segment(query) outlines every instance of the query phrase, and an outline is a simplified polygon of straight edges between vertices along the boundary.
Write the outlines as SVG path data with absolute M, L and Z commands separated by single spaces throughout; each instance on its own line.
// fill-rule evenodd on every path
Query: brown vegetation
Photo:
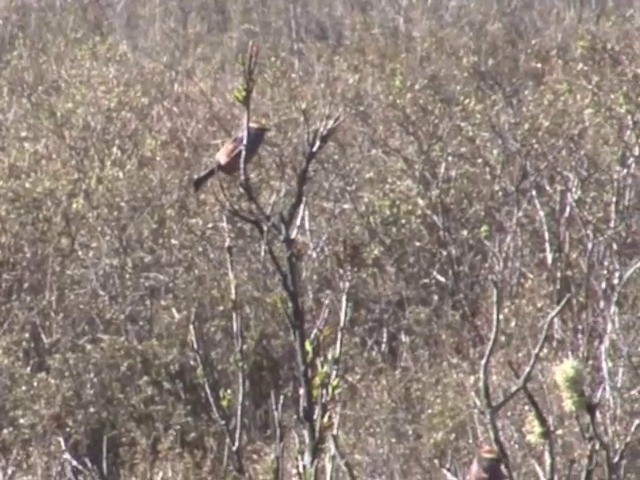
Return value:
M 625 2 L 595 2 L 527 1 L 324 1 L 96 0 L 59 2 L 6 0 L 0 8 L 0 478 L 295 478 L 296 471 L 306 478 L 462 478 L 480 444 L 494 445 L 509 478 L 640 478 L 640 165 L 640 13 Z M 190 183 L 234 130 L 252 117 L 268 119 L 271 130 L 254 161 L 236 177 L 218 176 L 196 196 Z M 254 85 L 246 53 L 250 40 L 260 47 Z

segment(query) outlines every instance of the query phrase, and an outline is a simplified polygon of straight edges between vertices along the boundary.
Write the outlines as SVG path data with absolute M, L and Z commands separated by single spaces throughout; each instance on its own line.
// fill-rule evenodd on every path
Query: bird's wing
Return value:
M 220 165 L 223 165 L 230 161 L 241 151 L 243 142 L 243 136 L 236 136 L 231 140 L 224 145 L 218 152 L 215 157 L 217 161 Z

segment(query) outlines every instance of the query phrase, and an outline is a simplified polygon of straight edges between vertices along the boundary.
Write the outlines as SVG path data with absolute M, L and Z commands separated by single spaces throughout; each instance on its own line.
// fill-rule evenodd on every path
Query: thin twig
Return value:
M 501 440 L 496 418 L 498 411 L 494 406 L 491 397 L 489 378 L 489 366 L 496 346 L 501 324 L 501 298 L 499 286 L 496 281 L 493 286 L 494 298 L 493 322 L 490 340 L 481 363 L 480 376 L 481 393 L 493 443 L 496 445 L 500 452 L 503 463 L 508 472 L 510 477 L 513 478 L 508 454 Z
M 284 439 L 282 431 L 282 409 L 284 400 L 284 396 L 280 395 L 277 401 L 275 393 L 272 389 L 270 396 L 272 417 L 275 435 L 274 455 L 273 476 L 272 475 L 273 480 L 282 480 L 284 477 L 283 464 L 284 466 Z
M 237 368 L 236 414 L 235 435 L 231 447 L 234 453 L 238 458 L 242 459 L 242 431 L 244 407 L 244 400 L 246 388 L 246 379 L 244 351 L 244 335 L 237 290 L 237 283 L 234 263 L 233 246 L 226 215 L 222 217 L 225 235 L 225 248 L 227 259 L 227 266 L 229 282 L 232 322 L 235 351 L 238 363 Z
M 560 314 L 567 304 L 572 295 L 568 294 L 564 298 L 556 308 L 548 315 L 543 324 L 543 329 L 537 344 L 534 350 L 527 367 L 510 392 L 505 395 L 503 399 L 496 403 L 497 404 L 493 407 L 498 410 L 502 409 L 505 405 L 511 401 L 514 396 L 522 390 L 529 381 L 532 373 L 539 360 L 542 351 L 547 340 L 547 336 L 552 322 Z
M 315 478 L 322 438 L 320 431 L 321 414 L 326 408 L 326 400 L 323 395 L 314 396 L 313 382 L 316 357 L 307 358 L 306 350 L 308 339 L 306 328 L 307 313 L 303 302 L 304 296 L 302 281 L 302 260 L 295 255 L 294 243 L 305 212 L 305 189 L 309 181 L 311 165 L 319 153 L 326 145 L 342 121 L 342 114 L 331 115 L 327 114 L 317 127 L 306 130 L 306 148 L 302 167 L 298 172 L 292 201 L 285 209 L 277 213 L 272 212 L 277 201 L 273 200 L 267 210 L 254 193 L 247 170 L 246 157 L 252 96 L 255 84 L 258 48 L 251 42 L 243 67 L 243 86 L 236 96 L 244 106 L 244 131 L 241 161 L 241 184 L 242 190 L 253 211 L 248 213 L 234 206 L 232 202 L 227 202 L 227 213 L 254 227 L 262 240 L 262 250 L 266 252 L 279 278 L 287 299 L 287 305 L 284 310 L 294 346 L 300 394 L 298 417 L 304 429 L 304 443 L 301 447 L 303 453 L 299 457 L 299 475 L 305 478 Z M 338 335 L 337 353 L 341 353 L 344 329 Z M 285 252 L 277 248 L 276 239 Z M 286 191 L 282 189 L 281 196 Z
M 624 461 L 626 452 L 627 449 L 633 440 L 635 435 L 636 430 L 640 427 L 640 419 L 636 419 L 633 423 L 628 433 L 626 438 L 623 443 L 615 457 L 613 461 L 615 469 L 616 474 L 621 476 L 622 474 L 621 470 L 623 461 Z
M 545 471 L 538 473 L 547 480 L 551 480 L 555 479 L 555 456 L 553 436 L 550 423 L 544 413 L 538 401 L 530 390 L 527 382 L 523 385 L 522 390 L 526 398 L 534 413 L 537 422 L 541 427 L 545 433 Z M 509 366 L 511 370 L 516 377 L 518 376 L 515 366 L 509 361 Z
M 228 447 L 234 446 L 234 434 L 230 424 L 228 416 L 221 403 L 220 396 L 220 389 L 215 379 L 215 376 L 211 375 L 212 380 L 210 380 L 204 361 L 199 339 L 196 330 L 193 318 L 195 311 L 193 312 L 189 327 L 191 343 L 193 352 L 196 358 L 206 398 L 213 416 L 218 420 L 225 433 Z M 233 466 L 236 472 L 240 475 L 244 475 L 244 468 L 240 452 L 232 450 L 233 456 Z
M 514 386 L 502 399 L 494 404 L 492 400 L 489 379 L 490 362 L 495 351 L 501 324 L 501 311 L 502 307 L 499 286 L 495 282 L 493 286 L 494 296 L 494 303 L 493 322 L 491 336 L 480 366 L 480 384 L 482 399 L 490 430 L 492 439 L 494 443 L 500 451 L 504 465 L 508 472 L 510 477 L 513 478 L 508 454 L 501 439 L 496 418 L 498 413 L 521 391 L 526 387 L 536 366 L 547 339 L 548 332 L 552 322 L 562 311 L 570 299 L 570 295 L 566 296 L 560 303 L 546 318 L 541 335 L 527 367 Z
M 337 459 L 339 463 L 346 475 L 349 480 L 354 480 L 356 477 L 354 471 L 352 467 L 342 452 L 338 440 L 338 436 L 334 433 L 330 433 L 329 438 L 332 452 Z

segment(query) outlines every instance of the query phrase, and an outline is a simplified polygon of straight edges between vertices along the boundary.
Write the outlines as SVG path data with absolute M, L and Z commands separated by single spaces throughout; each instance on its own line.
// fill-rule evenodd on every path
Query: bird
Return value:
M 214 158 L 214 165 L 193 180 L 193 187 L 196 192 L 200 190 L 210 178 L 211 178 L 219 171 L 229 175 L 236 173 L 240 170 L 244 137 L 244 129 L 242 129 L 218 151 Z M 271 129 L 263 123 L 259 122 L 249 122 L 245 162 L 248 163 L 256 154 L 264 139 L 266 132 Z
M 505 478 L 501 468 L 501 457 L 499 451 L 492 447 L 484 445 L 479 451 L 476 457 L 470 467 L 467 474 L 466 480 L 504 480 Z

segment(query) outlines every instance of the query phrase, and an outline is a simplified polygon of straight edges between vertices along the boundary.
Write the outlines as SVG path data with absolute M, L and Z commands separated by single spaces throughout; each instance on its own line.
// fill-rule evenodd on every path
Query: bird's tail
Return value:
M 208 180 L 214 176 L 217 172 L 217 166 L 208 170 L 204 173 L 193 180 L 193 187 L 196 192 L 200 190 Z

